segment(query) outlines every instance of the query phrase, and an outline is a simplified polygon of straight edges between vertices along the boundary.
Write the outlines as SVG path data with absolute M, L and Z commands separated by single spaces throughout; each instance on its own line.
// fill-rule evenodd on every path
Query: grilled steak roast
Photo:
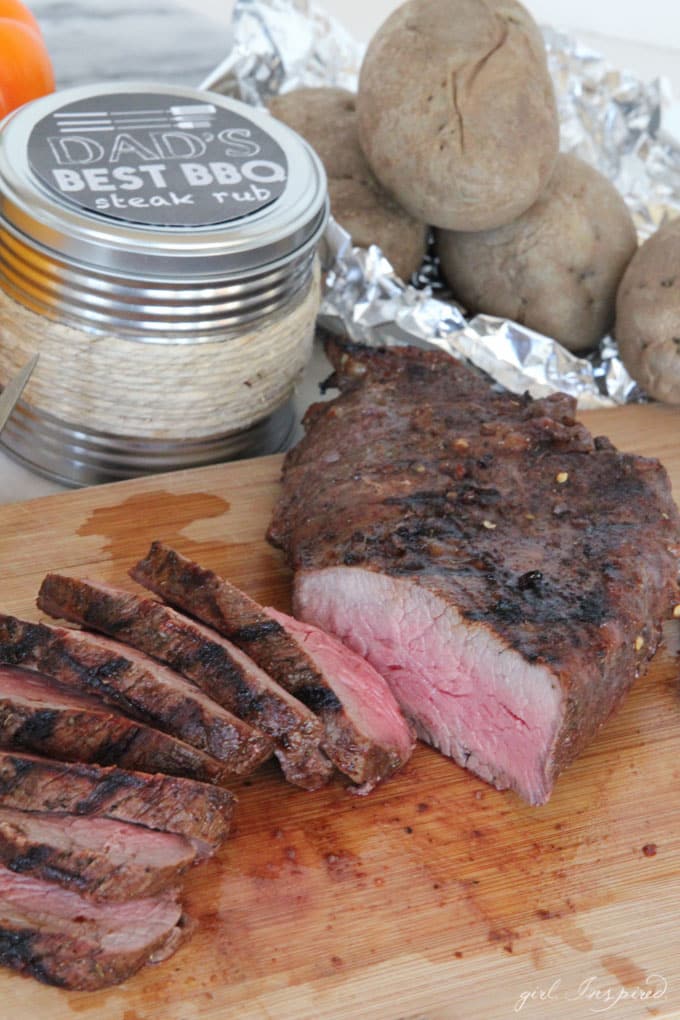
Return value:
M 0 662 L 23 666 L 49 675 L 65 686 L 90 693 L 136 719 L 171 734 L 218 759 L 232 775 L 249 774 L 272 753 L 272 744 L 270 739 L 221 707 L 185 679 L 138 652 L 112 641 L 77 631 L 37 624 L 0 614 Z
M 98 903 L 70 891 L 26 875 L 19 875 L 0 866 L 0 962 L 46 983 L 72 989 L 93 990 L 121 982 L 136 972 L 146 963 L 164 959 L 177 949 L 184 936 L 182 909 L 173 893 L 119 903 Z
M 420 736 L 498 788 L 511 787 L 533 805 L 547 801 L 558 772 L 581 751 L 651 658 L 659 641 L 661 622 L 678 596 L 676 554 L 680 525 L 666 473 L 657 461 L 621 453 L 606 439 L 596 438 L 574 420 L 574 400 L 560 393 L 539 401 L 496 392 L 484 379 L 445 354 L 408 348 L 379 350 L 330 343 L 340 398 L 308 409 L 305 438 L 285 459 L 282 491 L 269 535 L 283 549 L 295 571 L 295 614 L 340 637 L 382 672 Z
M 157 659 L 193 682 L 218 703 L 277 740 L 276 754 L 288 780 L 308 789 L 317 789 L 329 779 L 332 767 L 318 747 L 324 731 L 315 715 L 274 681 L 241 651 L 222 637 L 153 599 L 143 597 L 93 581 L 48 574 L 41 586 L 37 605 L 50 615 L 102 631 Z
M 92 762 L 143 771 L 184 776 L 206 782 L 219 782 L 229 772 L 219 760 L 176 738 L 130 719 L 109 709 L 94 697 L 63 688 L 50 678 L 38 673 L 12 666 L 0 666 L 0 749 L 32 752 L 68 761 Z
M 228 837 L 234 802 L 233 795 L 223 788 L 182 778 L 133 772 L 114 767 L 102 767 L 90 764 L 67 763 L 25 754 L 0 751 L 0 806 L 29 811 L 50 811 L 89 817 L 105 817 L 183 836 L 190 841 L 199 858 L 211 854 Z
M 274 610 L 263 608 L 248 596 L 210 570 L 204 569 L 163 544 L 155 541 L 146 557 L 131 570 L 132 577 L 176 605 L 207 623 L 238 645 L 279 683 L 319 714 L 324 726 L 323 749 L 339 770 L 367 789 L 402 765 L 409 758 L 413 745 L 412 734 L 382 678 L 362 659 L 327 635 Z
M 0 806 L 0 862 L 10 871 L 57 883 L 78 893 L 98 899 L 121 900 L 153 895 L 176 883 L 195 858 L 195 850 L 185 837 L 101 817 L 82 817 L 54 812 L 24 811 Z

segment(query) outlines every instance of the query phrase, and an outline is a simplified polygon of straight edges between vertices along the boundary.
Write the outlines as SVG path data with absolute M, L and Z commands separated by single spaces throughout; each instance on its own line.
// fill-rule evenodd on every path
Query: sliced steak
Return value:
M 89 895 L 96 899 L 121 900 L 153 895 L 178 882 L 180 875 L 195 861 L 195 850 L 187 839 L 174 833 L 162 832 L 106 818 L 87 818 L 53 812 L 25 811 L 0 806 L 0 861 L 8 870 L 58 884 L 82 895 Z
M 115 764 L 128 769 L 184 776 L 206 782 L 217 782 L 224 779 L 229 772 L 219 760 L 171 736 L 108 709 L 96 698 L 61 687 L 49 677 L 17 667 L 0 666 L 0 749 L 32 752 L 68 761 L 92 762 L 104 765 Z
M 184 936 L 182 909 L 174 894 L 132 900 L 124 903 L 97 903 L 73 892 L 28 876 L 14 873 L 0 866 L 0 962 L 46 983 L 69 989 L 92 990 L 119 983 L 137 972 L 145 963 L 167 958 L 180 944 Z
M 296 645 L 298 659 L 305 658 L 323 683 L 319 711 L 325 725 L 324 748 L 340 770 L 362 786 L 362 792 L 368 792 L 379 781 L 391 775 L 408 761 L 414 748 L 414 736 L 387 684 L 380 674 L 362 657 L 328 633 L 267 606 L 267 614 L 280 625 L 290 641 Z
M 318 747 L 324 731 L 315 715 L 274 681 L 241 651 L 217 634 L 156 601 L 93 581 L 48 574 L 42 583 L 37 605 L 50 615 L 86 626 L 112 636 L 155 658 L 190 680 L 221 705 L 277 740 L 276 752 L 288 780 L 309 789 L 316 789 L 328 780 L 332 767 Z
M 136 719 L 172 735 L 218 759 L 233 776 L 249 774 L 272 753 L 272 742 L 269 738 L 234 716 L 176 673 L 160 665 L 152 659 L 115 642 L 78 631 L 38 624 L 0 614 L 0 662 L 27 667 L 53 677 L 62 685 L 92 694 Z
M 229 834 L 234 802 L 234 796 L 223 788 L 182 778 L 128 771 L 114 767 L 102 767 L 90 764 L 66 763 L 31 755 L 0 751 L 0 806 L 28 811 L 65 813 L 87 817 L 105 817 L 183 836 L 191 842 L 199 857 L 207 856 L 219 847 Z
M 659 642 L 661 622 L 678 596 L 676 577 L 680 522 L 666 473 L 658 461 L 618 452 L 607 439 L 595 439 L 574 419 L 575 401 L 561 393 L 539 401 L 495 391 L 485 380 L 445 354 L 408 348 L 372 351 L 350 345 L 329 345 L 342 395 L 307 412 L 307 436 L 285 459 L 282 491 L 269 536 L 284 549 L 295 573 L 295 614 L 338 636 L 367 658 L 387 679 L 401 705 L 426 740 L 499 788 L 511 787 L 533 805 L 547 801 L 558 772 L 582 750 L 649 661 Z
M 263 607 L 218 575 L 197 565 L 161 543 L 154 542 L 146 558 L 131 571 L 133 577 L 169 601 L 209 624 L 238 645 L 277 681 L 317 713 L 323 722 L 325 732 L 322 747 L 337 768 L 367 788 L 391 773 L 409 758 L 413 743 L 409 728 L 383 679 L 363 660 L 333 639 L 313 628 L 302 626 L 287 616 Z

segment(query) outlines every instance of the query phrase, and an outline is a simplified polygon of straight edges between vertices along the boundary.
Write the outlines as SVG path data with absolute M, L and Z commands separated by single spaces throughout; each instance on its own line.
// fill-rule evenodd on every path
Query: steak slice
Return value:
M 164 959 L 177 949 L 184 937 L 182 909 L 174 894 L 132 900 L 122 903 L 98 903 L 70 891 L 29 876 L 16 874 L 0 866 L 0 962 L 46 983 L 69 989 L 93 990 L 121 982 L 135 973 L 146 963 Z
M 215 758 L 173 737 L 107 709 L 94 697 L 63 688 L 50 678 L 38 673 L 11 666 L 0 666 L 0 749 L 32 752 L 68 761 L 91 762 L 149 772 L 162 772 L 208 782 L 223 780 L 228 770 Z
M 233 795 L 223 788 L 182 778 L 128 771 L 114 767 L 102 767 L 91 764 L 67 763 L 31 755 L 0 751 L 0 806 L 27 811 L 68 813 L 89 818 L 104 817 L 179 835 L 187 838 L 201 858 L 210 855 L 228 837 L 235 800 Z
M 274 610 L 264 608 L 227 581 L 158 542 L 153 542 L 147 557 L 130 571 L 134 578 L 172 603 L 200 618 L 238 645 L 277 681 L 317 713 L 324 725 L 323 749 L 336 767 L 367 789 L 402 765 L 411 754 L 413 743 L 411 733 L 385 683 L 366 662 L 329 637 Z
M 186 680 L 147 657 L 115 642 L 78 631 L 38 624 L 0 614 L 0 662 L 22 666 L 49 675 L 65 686 L 94 695 L 139 721 L 171 734 L 218 759 L 232 775 L 248 775 L 271 754 L 272 746 L 270 739 L 221 707 Z
M 0 806 L 0 861 L 8 870 L 58 884 L 82 895 L 89 895 L 98 900 L 123 900 L 156 894 L 174 884 L 195 859 L 195 850 L 184 837 L 102 817 L 81 817 L 53 812 L 25 811 Z
M 241 651 L 217 634 L 156 601 L 93 581 L 48 574 L 42 583 L 37 605 L 47 613 L 106 633 L 157 659 L 190 680 L 221 705 L 277 741 L 276 753 L 287 779 L 308 789 L 317 789 L 329 779 L 332 767 L 318 747 L 324 731 L 315 715 L 276 683 Z
M 285 460 L 282 491 L 270 530 L 270 540 L 283 547 L 295 571 L 295 614 L 335 634 L 366 657 L 384 675 L 421 737 L 499 788 L 511 787 L 533 805 L 547 801 L 557 775 L 587 744 L 653 655 L 659 640 L 662 620 L 678 597 L 676 553 L 680 524 L 666 473 L 658 461 L 618 452 L 604 437 L 595 439 L 574 419 L 575 401 L 560 393 L 539 401 L 495 391 L 484 379 L 444 353 L 407 348 L 375 350 L 333 343 L 328 346 L 342 394 L 331 403 L 312 406 L 306 417 L 307 435 Z

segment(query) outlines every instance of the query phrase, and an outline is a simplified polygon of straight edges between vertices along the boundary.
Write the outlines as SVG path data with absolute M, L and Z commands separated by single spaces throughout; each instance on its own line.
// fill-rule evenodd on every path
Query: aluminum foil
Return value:
M 320 321 L 366 344 L 410 344 L 438 348 L 469 360 L 511 391 L 541 396 L 559 389 L 576 397 L 581 408 L 598 408 L 645 399 L 618 356 L 615 341 L 608 336 L 590 357 L 577 357 L 555 341 L 508 320 L 482 315 L 467 319 L 442 282 L 434 255 L 430 251 L 420 272 L 409 282 L 400 281 L 378 247 L 357 248 L 339 224 L 331 220 L 325 237 L 324 256 L 326 279 Z M 602 57 L 567 36 L 546 27 L 544 37 L 558 99 L 562 150 L 576 153 L 610 178 L 627 200 L 641 241 L 670 218 L 680 215 L 680 145 L 662 131 L 662 110 L 671 99 L 669 85 L 660 80 L 645 84 L 630 73 L 613 68 Z M 305 0 L 236 0 L 232 21 L 233 47 L 220 65 L 202 85 L 257 105 L 265 104 L 272 95 L 303 86 L 338 86 L 355 90 L 364 49 L 323 8 Z
M 662 224 L 680 214 L 680 144 L 664 134 L 662 127 L 662 114 L 672 101 L 670 84 L 662 78 L 645 84 L 630 73 L 612 67 L 599 54 L 581 46 L 566 35 L 543 28 L 549 65 L 556 88 L 561 127 L 561 149 L 575 154 L 595 166 L 610 179 L 624 196 L 633 216 L 640 240 L 644 240 Z

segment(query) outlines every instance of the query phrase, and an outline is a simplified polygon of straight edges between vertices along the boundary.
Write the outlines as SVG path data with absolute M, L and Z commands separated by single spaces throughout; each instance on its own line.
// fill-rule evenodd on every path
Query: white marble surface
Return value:
M 612 39 L 646 45 L 667 50 L 680 50 L 680 5 L 672 0 L 646 0 L 645 4 L 636 0 L 530 0 L 522 0 L 539 22 L 574 31 L 581 35 L 592 33 Z M 316 0 L 343 22 L 357 38 L 367 39 L 390 12 L 400 5 L 403 0 L 340 0 Z M 184 0 L 185 5 L 223 24 L 228 24 L 234 0 Z
M 182 0 L 175 3 L 159 0 L 143 5 L 136 0 L 89 0 L 81 5 L 55 0 L 33 0 L 32 7 L 42 24 L 53 55 L 60 84 L 106 78 L 141 77 L 196 84 L 223 56 L 228 44 L 232 0 Z M 647 80 L 660 75 L 668 77 L 676 96 L 680 98 L 680 6 L 661 0 L 651 0 L 645 7 L 649 30 L 639 31 L 638 12 L 633 17 L 621 0 L 604 0 L 599 4 L 583 3 L 574 5 L 570 0 L 541 0 L 537 6 L 529 4 L 539 17 L 561 27 L 576 30 L 583 43 L 605 54 L 616 66 L 629 68 Z M 63 487 L 37 476 L 0 451 L 0 503 L 7 503 L 63 491 Z M 326 0 L 325 6 L 360 37 L 367 38 L 387 12 L 398 4 L 392 0 L 383 0 L 367 6 L 362 0 Z M 322 355 L 317 354 L 295 398 L 299 414 L 318 394 L 318 381 L 326 375 L 327 367 Z M 680 137 L 680 105 L 668 122 Z M 105 47 L 98 45 L 102 37 L 107 41 Z M 653 4 L 660 3 L 660 17 Z
M 57 83 L 61 87 L 93 81 L 132 78 L 197 85 L 223 57 L 229 46 L 229 16 L 225 10 L 230 6 L 212 1 L 212 10 L 200 11 L 179 0 L 95 0 L 29 0 L 29 5 L 39 21 L 53 61 Z

